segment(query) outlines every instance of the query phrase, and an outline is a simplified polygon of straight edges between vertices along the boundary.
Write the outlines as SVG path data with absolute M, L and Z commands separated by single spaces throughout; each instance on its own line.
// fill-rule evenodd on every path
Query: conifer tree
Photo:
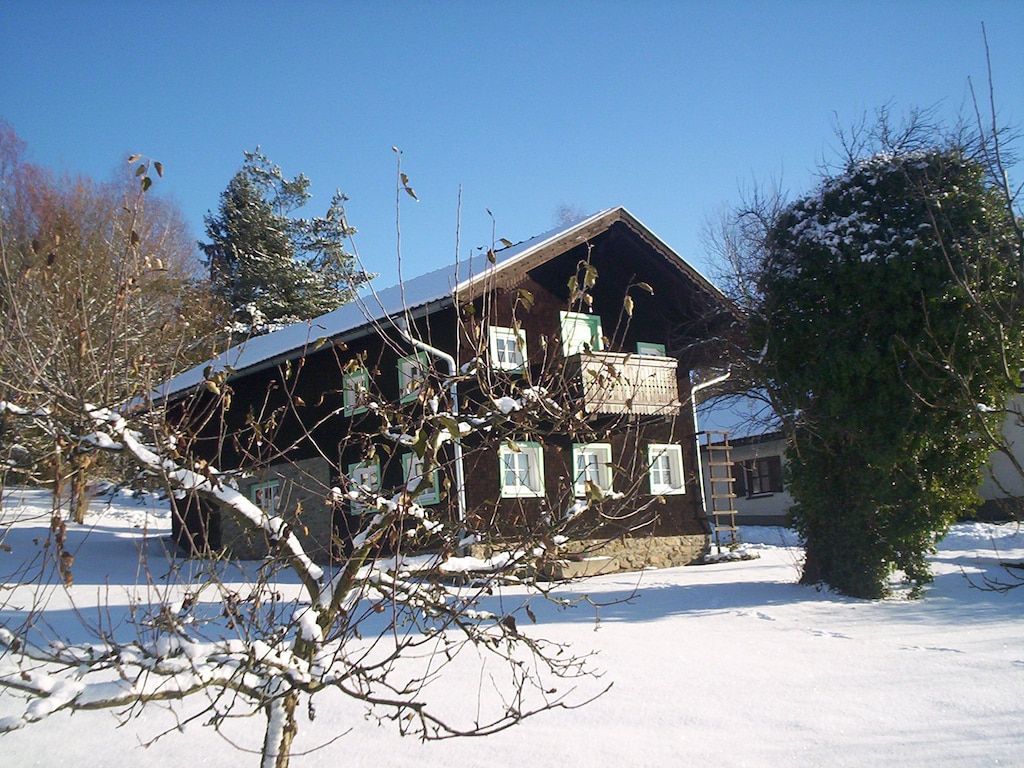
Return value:
M 352 255 L 345 250 L 344 241 L 356 231 L 348 225 L 344 210 L 345 195 L 336 191 L 324 217 L 301 218 L 293 215 L 310 200 L 310 180 L 303 173 L 290 180 L 258 150 L 245 153 L 245 162 L 221 195 L 218 213 L 208 213 L 204 220 L 208 242 L 199 244 L 205 255 L 215 293 L 223 299 L 233 312 L 232 330 L 237 333 L 260 334 L 289 323 L 316 317 L 352 300 L 358 287 L 370 277 L 357 268 Z

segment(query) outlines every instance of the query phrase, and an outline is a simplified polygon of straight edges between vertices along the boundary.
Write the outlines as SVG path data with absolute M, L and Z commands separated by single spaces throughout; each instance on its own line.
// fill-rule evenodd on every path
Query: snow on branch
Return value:
M 108 409 L 86 406 L 87 412 L 98 426 L 107 426 L 125 447 L 143 466 L 162 475 L 178 489 L 207 495 L 229 510 L 263 531 L 274 541 L 279 541 L 288 551 L 290 560 L 314 601 L 319 593 L 318 583 L 324 576 L 323 570 L 310 559 L 296 536 L 288 528 L 286 521 L 280 516 L 268 514 L 236 490 L 223 483 L 216 482 L 216 473 L 202 474 L 182 467 L 170 458 L 159 454 L 157 450 L 141 442 L 137 433 L 130 429 L 122 416 Z M 115 442 L 108 434 L 97 431 L 97 435 L 103 434 L 103 438 L 97 438 L 97 444 L 104 441 Z

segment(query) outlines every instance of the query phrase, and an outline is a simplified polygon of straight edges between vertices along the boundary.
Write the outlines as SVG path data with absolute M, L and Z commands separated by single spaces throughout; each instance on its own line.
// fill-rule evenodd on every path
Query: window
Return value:
M 738 462 L 734 466 L 734 492 L 738 496 L 749 498 L 783 492 L 783 487 L 781 459 L 778 455 L 756 458 Z
M 356 490 L 362 494 L 374 494 L 380 490 L 380 465 L 378 460 L 374 460 L 351 464 L 347 467 L 349 480 L 356 486 L 350 490 Z M 352 511 L 357 514 L 364 512 L 367 508 L 366 504 L 352 503 Z
M 574 480 L 574 492 L 577 497 L 586 497 L 586 485 L 588 481 L 598 488 L 605 492 L 611 492 L 612 485 L 611 446 L 606 443 L 594 443 L 582 444 L 574 443 L 572 447 Z
M 259 483 L 250 487 L 250 499 L 255 504 L 266 514 L 276 514 L 280 500 L 280 484 L 278 480 L 274 480 L 266 482 Z
M 603 349 L 601 321 L 599 316 L 572 312 L 560 312 L 560 326 L 564 357 L 568 357 L 583 352 L 595 352 Z
M 410 453 L 403 456 L 403 467 L 405 482 L 414 491 L 419 491 L 415 498 L 416 503 L 425 506 L 436 504 L 440 502 L 440 493 L 436 469 L 423 478 L 424 460 L 414 453 Z M 421 482 L 413 484 L 417 480 Z
M 664 357 L 666 353 L 665 345 L 651 342 L 642 342 L 637 342 L 637 353 L 641 355 L 645 355 L 660 356 Z
M 682 450 L 679 445 L 671 444 L 650 444 L 648 448 L 648 457 L 650 488 L 651 493 L 657 495 L 680 494 L 685 493 L 685 485 L 683 481 L 683 469 Z
M 343 384 L 342 382 L 344 414 L 349 416 L 367 411 L 365 403 L 369 387 L 369 377 L 366 369 L 356 369 L 343 375 Z
M 416 399 L 426 382 L 429 369 L 429 363 L 425 353 L 418 353 L 399 358 L 398 365 L 399 389 L 401 402 L 408 402 Z
M 527 442 L 509 443 L 503 444 L 499 451 L 499 466 L 502 497 L 542 497 L 544 493 L 543 448 L 537 443 Z
M 490 363 L 492 367 L 502 370 L 522 370 L 526 356 L 526 332 L 520 329 L 492 326 L 489 330 L 489 343 Z

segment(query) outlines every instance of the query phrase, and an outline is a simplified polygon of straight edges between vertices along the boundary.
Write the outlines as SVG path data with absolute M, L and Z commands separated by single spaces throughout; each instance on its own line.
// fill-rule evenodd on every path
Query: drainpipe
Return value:
M 452 413 L 458 423 L 458 395 L 456 377 L 458 373 L 457 364 L 453 356 L 412 336 L 408 329 L 409 325 L 408 318 L 400 317 L 395 322 L 395 326 L 404 340 L 416 348 L 444 362 L 447 366 L 452 377 L 452 383 L 450 388 L 452 403 Z M 459 522 L 464 525 L 467 513 L 464 476 L 463 450 L 460 435 L 455 435 L 454 440 L 455 478 L 457 489 L 457 507 Z
M 727 380 L 731 374 L 731 370 L 727 370 L 724 374 L 691 387 L 691 402 L 694 431 L 694 437 L 696 444 L 696 464 L 702 511 L 706 520 L 708 517 L 707 498 L 703 474 L 698 419 L 696 394 L 704 389 Z

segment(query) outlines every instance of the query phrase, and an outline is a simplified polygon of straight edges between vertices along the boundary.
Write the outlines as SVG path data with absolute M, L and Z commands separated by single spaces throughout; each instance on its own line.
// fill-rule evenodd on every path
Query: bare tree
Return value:
M 248 411 L 242 424 L 226 419 L 234 395 L 229 370 L 210 366 L 198 390 L 171 406 L 151 400 L 152 375 L 95 402 L 53 385 L 48 369 L 40 367 L 36 381 L 0 405 L 0 412 L 60 440 L 126 456 L 178 498 L 176 505 L 204 502 L 264 540 L 269 555 L 242 594 L 222 578 L 223 561 L 213 552 L 199 569 L 172 568 L 165 583 L 131 608 L 126 634 L 97 631 L 86 640 L 51 636 L 45 621 L 45 604 L 0 627 L 0 685 L 29 695 L 24 715 L 1 722 L 3 730 L 21 728 L 64 709 L 117 709 L 130 713 L 154 701 L 198 700 L 202 706 L 190 718 L 220 730 L 234 717 L 263 712 L 266 722 L 261 765 L 288 766 L 303 707 L 312 717 L 318 697 L 331 690 L 366 704 L 375 718 L 393 721 L 402 732 L 426 739 L 489 735 L 543 711 L 581 705 L 607 688 L 596 679 L 590 656 L 534 636 L 531 597 L 566 602 L 554 593 L 549 566 L 569 540 L 588 541 L 656 526 L 663 498 L 639 493 L 648 462 L 627 444 L 613 463 L 627 482 L 612 492 L 570 466 L 545 515 L 528 519 L 486 557 L 466 555 L 472 532 L 493 522 L 493 509 L 471 507 L 458 516 L 420 502 L 437 475 L 454 481 L 445 489 L 452 498 L 459 493 L 459 456 L 493 454 L 525 435 L 567 434 L 583 443 L 622 429 L 624 417 L 594 420 L 572 404 L 613 389 L 630 401 L 638 384 L 612 363 L 593 369 L 581 396 L 560 355 L 544 351 L 541 363 L 516 375 L 478 362 L 487 356 L 486 320 L 492 309 L 485 294 L 478 307 L 461 307 L 460 334 L 476 352 L 463 367 L 436 357 L 420 368 L 398 400 L 386 397 L 366 378 L 347 403 L 315 410 L 301 398 L 303 376 L 309 356 L 324 347 L 311 326 L 306 354 L 279 367 L 262 406 Z M 420 470 L 390 488 L 371 483 L 330 454 L 337 481 L 321 485 L 321 503 L 355 510 L 353 528 L 335 538 L 326 565 L 318 564 L 302 544 L 303 511 L 296 506 L 260 506 L 235 489 L 241 474 L 277 462 L 356 406 L 373 418 L 339 433 L 339 455 L 354 453 L 365 461 L 398 462 L 399 452 L 416 457 Z M 452 715 L 449 698 L 438 701 L 433 686 L 446 668 L 470 652 L 502 665 L 465 711 Z M 409 317 L 373 320 L 382 343 L 406 349 L 429 343 Z M 598 270 L 584 257 L 568 284 L 571 308 L 592 305 Z M 639 298 L 654 291 L 650 284 L 629 284 L 613 336 L 626 333 Z M 510 582 L 527 587 L 527 597 L 511 607 L 490 599 L 498 585 Z M 240 457 L 231 472 L 200 456 L 209 442 Z M 523 290 L 516 293 L 511 322 L 515 339 L 533 298 Z M 334 347 L 342 371 L 374 364 Z M 136 285 L 127 274 L 117 286 L 130 295 Z M 144 183 L 154 165 L 144 164 L 140 175 Z
M 36 449 L 38 472 L 54 481 L 57 490 L 70 486 L 71 518 L 81 522 L 96 451 L 74 437 L 85 435 L 84 406 L 88 403 L 115 403 L 140 395 L 139 386 L 209 356 L 213 316 L 207 291 L 195 280 L 196 250 L 180 212 L 166 201 L 142 194 L 162 168 L 160 164 L 133 157 L 132 170 L 139 173 L 103 185 L 86 178 L 58 178 L 24 160 L 24 147 L 9 126 L 0 122 L 0 367 L 0 398 L 50 410 L 53 423 L 67 428 L 45 434 L 17 433 L 0 427 L 0 452 L 21 451 L 25 441 L 43 441 L 50 447 L 44 459 Z

